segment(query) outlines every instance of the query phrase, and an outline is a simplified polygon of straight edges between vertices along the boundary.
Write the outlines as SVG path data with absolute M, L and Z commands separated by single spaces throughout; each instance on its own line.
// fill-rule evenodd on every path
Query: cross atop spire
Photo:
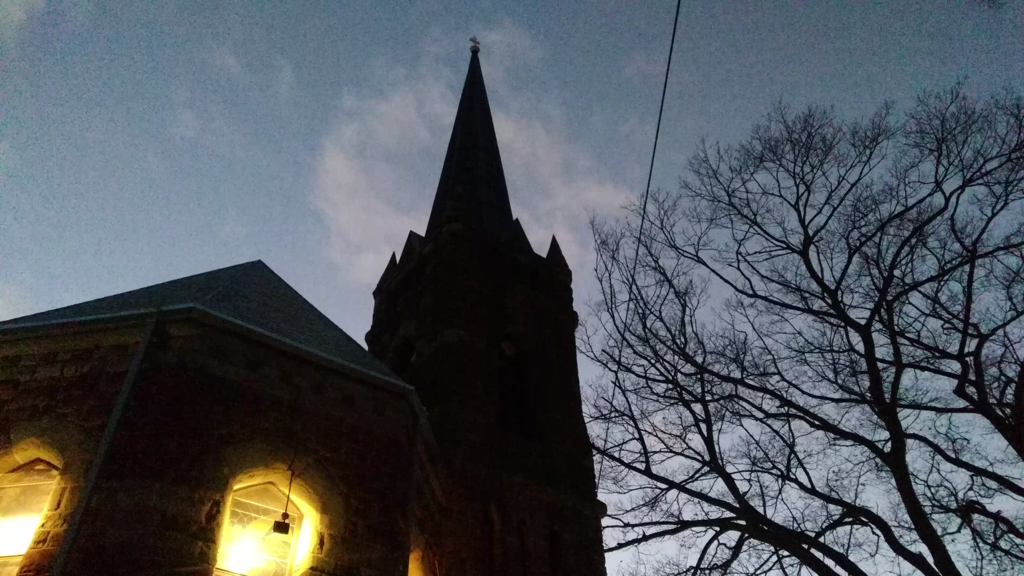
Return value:
M 450 223 L 457 222 L 504 237 L 514 231 L 512 214 L 495 132 L 479 60 L 479 44 L 475 41 L 471 49 L 471 58 L 440 179 L 426 230 L 426 237 L 434 235 Z

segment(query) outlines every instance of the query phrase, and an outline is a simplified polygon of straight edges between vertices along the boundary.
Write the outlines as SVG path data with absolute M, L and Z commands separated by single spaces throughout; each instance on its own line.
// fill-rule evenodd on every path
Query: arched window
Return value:
M 38 527 L 41 522 L 58 476 L 58 469 L 47 461 L 37 459 L 0 475 L 0 576 L 13 576 L 17 572 L 23 556 L 32 543 Z
M 407 574 L 410 576 L 431 576 L 431 572 L 428 565 L 427 560 L 423 551 L 417 548 L 412 551 L 409 558 Z
M 313 538 L 315 514 L 308 506 L 296 499 L 294 493 L 290 497 L 274 481 L 237 487 L 231 494 L 228 512 L 219 547 L 216 575 L 270 576 L 290 576 L 299 572 L 295 568 L 306 565 Z M 287 518 L 283 516 L 287 504 Z
M 433 562 L 431 555 L 428 551 L 428 547 L 419 529 L 414 526 L 410 534 L 410 538 L 411 550 L 408 561 L 407 576 L 437 576 L 432 569 Z

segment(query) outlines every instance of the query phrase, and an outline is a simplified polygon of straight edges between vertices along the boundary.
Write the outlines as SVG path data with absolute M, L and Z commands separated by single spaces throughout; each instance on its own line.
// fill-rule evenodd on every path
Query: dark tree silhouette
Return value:
M 674 551 L 648 566 L 664 574 L 1024 574 L 1024 100 L 1012 91 L 978 102 L 959 85 L 947 91 L 925 93 L 902 118 L 887 104 L 865 121 L 845 121 L 826 108 L 795 111 L 779 104 L 739 146 L 701 145 L 678 192 L 652 192 L 642 233 L 638 239 L 639 205 L 622 221 L 593 221 L 597 276 L 602 290 L 580 335 L 581 350 L 603 368 L 589 402 L 604 489 L 615 494 L 605 532 L 611 551 L 660 541 Z

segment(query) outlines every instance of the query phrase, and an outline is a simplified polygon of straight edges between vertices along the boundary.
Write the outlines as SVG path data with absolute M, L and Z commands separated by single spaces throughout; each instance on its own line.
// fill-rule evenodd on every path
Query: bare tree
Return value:
M 900 118 L 888 104 L 865 121 L 844 121 L 825 108 L 796 111 L 780 105 L 738 146 L 701 145 L 678 192 L 654 192 L 646 208 L 636 204 L 625 221 L 593 222 L 600 296 L 580 336 L 581 350 L 604 369 L 589 401 L 604 489 L 616 494 L 605 530 L 610 550 L 673 542 L 677 553 L 652 563 L 653 571 L 668 574 L 1024 574 L 1024 99 L 1010 92 L 979 102 L 957 86 L 946 92 L 923 94 L 910 112 Z M 646 209 L 642 234 L 636 227 Z

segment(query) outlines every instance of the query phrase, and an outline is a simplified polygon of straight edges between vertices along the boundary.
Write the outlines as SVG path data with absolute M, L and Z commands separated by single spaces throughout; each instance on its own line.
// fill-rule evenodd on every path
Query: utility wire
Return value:
M 643 231 L 645 223 L 651 184 L 665 101 L 669 76 L 677 31 L 679 16 L 681 5 L 681 0 L 677 0 L 668 56 L 664 77 L 662 90 L 647 180 L 642 205 L 642 209 L 635 250 L 627 287 L 629 296 L 627 300 L 623 326 L 628 326 L 629 318 L 633 299 L 632 295 L 636 288 L 635 277 Z M 621 365 L 623 347 L 620 343 L 617 356 L 615 377 L 618 381 L 619 364 Z M 605 462 L 605 458 L 602 456 L 597 477 L 597 485 L 600 486 Z M 606 427 L 602 444 L 602 450 L 607 447 L 609 429 Z M 614 385 L 611 396 L 611 404 L 614 404 L 615 397 L 618 387 Z

